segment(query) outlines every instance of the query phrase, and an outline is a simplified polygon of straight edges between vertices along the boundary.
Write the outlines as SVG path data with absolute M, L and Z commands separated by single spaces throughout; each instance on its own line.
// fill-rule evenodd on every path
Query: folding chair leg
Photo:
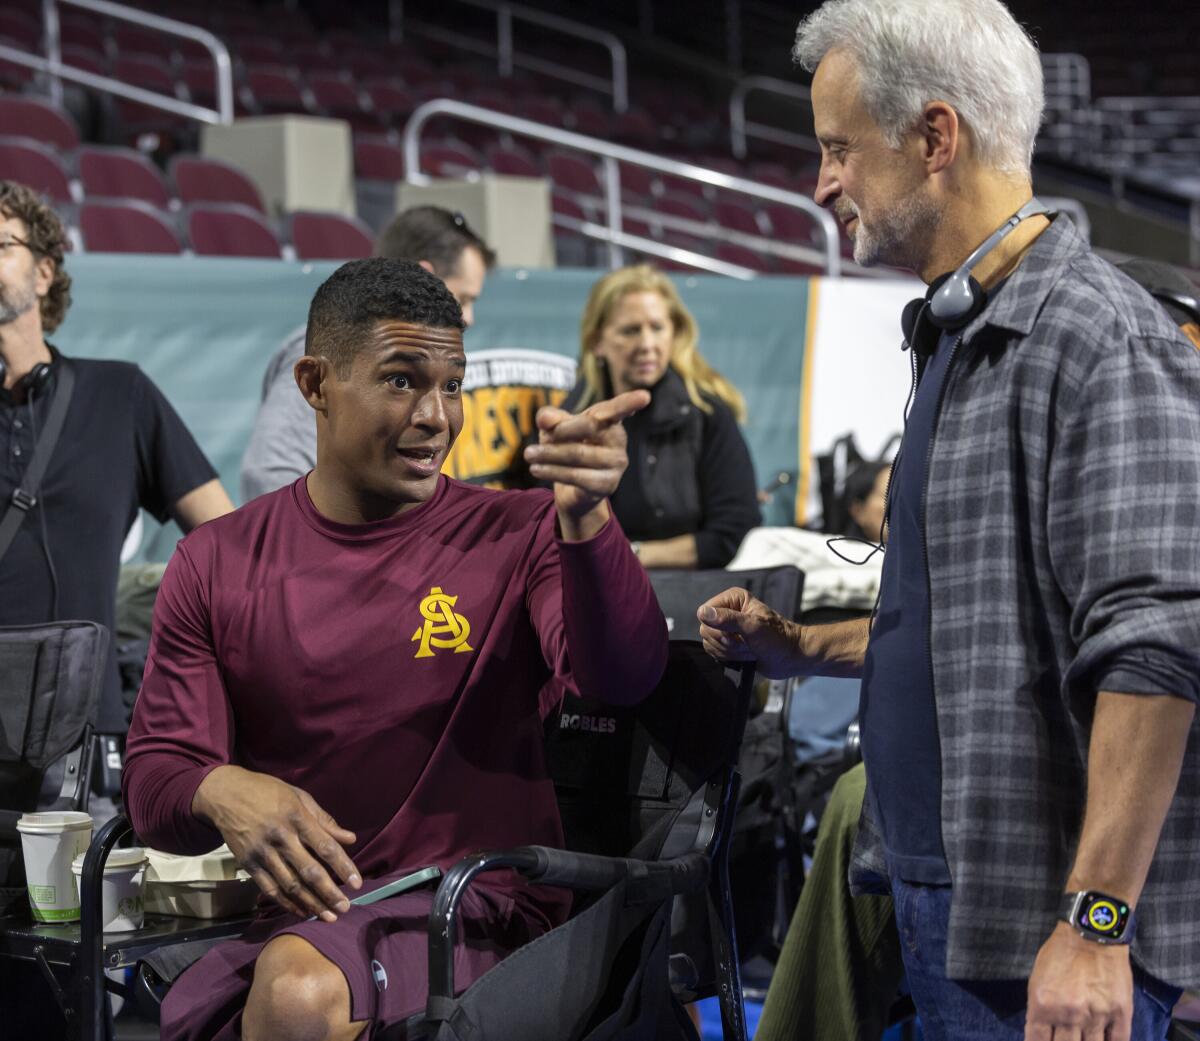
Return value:
M 724 1041 L 747 1041 L 747 1028 L 737 948 L 733 903 L 728 865 L 729 844 L 732 831 L 732 808 L 736 803 L 741 777 L 733 770 L 721 795 L 723 828 L 713 858 L 713 872 L 708 891 L 708 904 L 710 932 L 715 962 Z

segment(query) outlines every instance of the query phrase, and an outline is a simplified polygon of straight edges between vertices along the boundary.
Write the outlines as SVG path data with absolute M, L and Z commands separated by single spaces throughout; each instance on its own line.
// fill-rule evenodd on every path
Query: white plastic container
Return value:
M 146 909 L 153 913 L 209 919 L 248 913 L 254 909 L 259 893 L 257 885 L 238 864 L 227 846 L 223 846 L 202 856 L 185 857 L 148 849 L 149 864 L 146 875 Z
M 25 813 L 18 821 L 17 828 L 21 835 L 29 898 L 34 920 L 42 922 L 64 922 L 77 920 L 80 915 L 80 903 L 71 868 L 73 860 L 86 851 L 90 843 L 93 824 L 90 815 L 80 812 Z
M 102 883 L 102 910 L 103 930 L 107 932 L 133 931 L 142 927 L 144 920 L 145 903 L 144 894 L 144 877 L 147 861 L 146 850 L 135 848 L 113 848 L 105 865 Z M 84 855 L 79 855 L 71 865 L 78 886 L 83 869 Z

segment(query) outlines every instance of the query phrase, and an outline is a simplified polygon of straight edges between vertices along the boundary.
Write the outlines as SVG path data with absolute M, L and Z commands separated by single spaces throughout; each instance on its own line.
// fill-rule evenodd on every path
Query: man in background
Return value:
M 0 554 L 0 626 L 24 626 L 64 620 L 93 620 L 113 632 L 118 568 L 125 534 L 142 508 L 161 521 L 174 519 L 185 532 L 234 508 L 210 464 L 168 401 L 135 363 L 68 358 L 45 339 L 60 326 L 69 308 L 71 279 L 63 267 L 67 235 L 57 215 L 26 185 L 0 180 L 0 462 L 0 516 L 16 508 L 24 514 L 8 548 Z M 62 1016 L 36 968 L 15 964 L 0 973 L 0 1018 L 14 1037 L 52 1037 Z M 69 368 L 75 378 L 67 412 L 39 487 L 28 487 L 28 467 Z M 100 703 L 92 722 L 101 734 L 124 735 L 127 725 L 115 653 L 107 647 Z M 0 850 L 0 886 L 22 884 L 20 847 Z M 57 791 L 63 765 L 48 770 L 42 792 Z M 4 803 L 6 809 L 33 809 Z
M 234 508 L 213 469 L 167 400 L 136 365 L 123 362 L 66 358 L 44 338 L 61 324 L 70 305 L 70 277 L 62 267 L 67 235 L 57 215 L 27 186 L 0 181 L 0 356 L 4 384 L 0 396 L 0 508 L 7 509 L 23 478 L 60 386 L 59 375 L 65 365 L 74 369 L 75 385 L 66 419 L 37 494 L 0 563 L 0 625 L 26 625 L 66 619 L 91 619 L 113 630 L 118 566 L 124 537 L 142 507 L 162 522 L 173 518 L 185 532 Z M 111 654 L 98 723 L 100 732 L 124 732 L 115 659 Z
M 311 410 L 297 388 L 292 367 L 304 355 L 305 329 L 302 325 L 286 339 L 268 363 L 263 384 L 262 399 L 241 467 L 241 493 L 243 503 L 288 484 L 312 469 L 316 463 L 316 433 Z M 495 263 L 495 254 L 469 226 L 462 215 L 434 206 L 419 206 L 403 211 L 384 229 L 376 243 L 376 256 L 414 262 L 440 278 L 458 301 L 466 328 L 473 324 L 473 306 L 483 290 L 486 273 Z

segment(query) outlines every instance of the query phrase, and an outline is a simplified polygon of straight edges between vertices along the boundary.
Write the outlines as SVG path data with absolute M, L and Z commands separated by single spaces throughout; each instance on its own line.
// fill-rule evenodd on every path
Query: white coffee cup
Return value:
M 102 927 L 105 932 L 133 931 L 142 927 L 144 919 L 144 874 L 148 858 L 144 848 L 116 848 L 111 851 L 105 864 L 102 882 Z M 85 855 L 78 855 L 71 866 L 82 894 L 81 877 Z
M 44 922 L 64 922 L 77 920 L 80 915 L 80 903 L 71 868 L 72 861 L 89 847 L 92 831 L 92 819 L 86 812 L 51 812 L 25 813 L 18 821 L 17 828 L 21 835 L 29 898 L 34 920 Z

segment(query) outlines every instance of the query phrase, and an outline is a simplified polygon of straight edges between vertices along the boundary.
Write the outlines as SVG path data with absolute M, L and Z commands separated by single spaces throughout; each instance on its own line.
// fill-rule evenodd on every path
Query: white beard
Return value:
M 864 222 L 855 205 L 853 212 L 859 219 L 853 239 L 853 254 L 855 262 L 863 267 L 882 264 L 913 269 L 919 267 L 919 258 L 928 253 L 925 244 L 932 238 L 940 222 L 941 214 L 935 203 L 923 192 L 916 190 L 899 200 L 892 209 L 873 218 L 869 226 Z

